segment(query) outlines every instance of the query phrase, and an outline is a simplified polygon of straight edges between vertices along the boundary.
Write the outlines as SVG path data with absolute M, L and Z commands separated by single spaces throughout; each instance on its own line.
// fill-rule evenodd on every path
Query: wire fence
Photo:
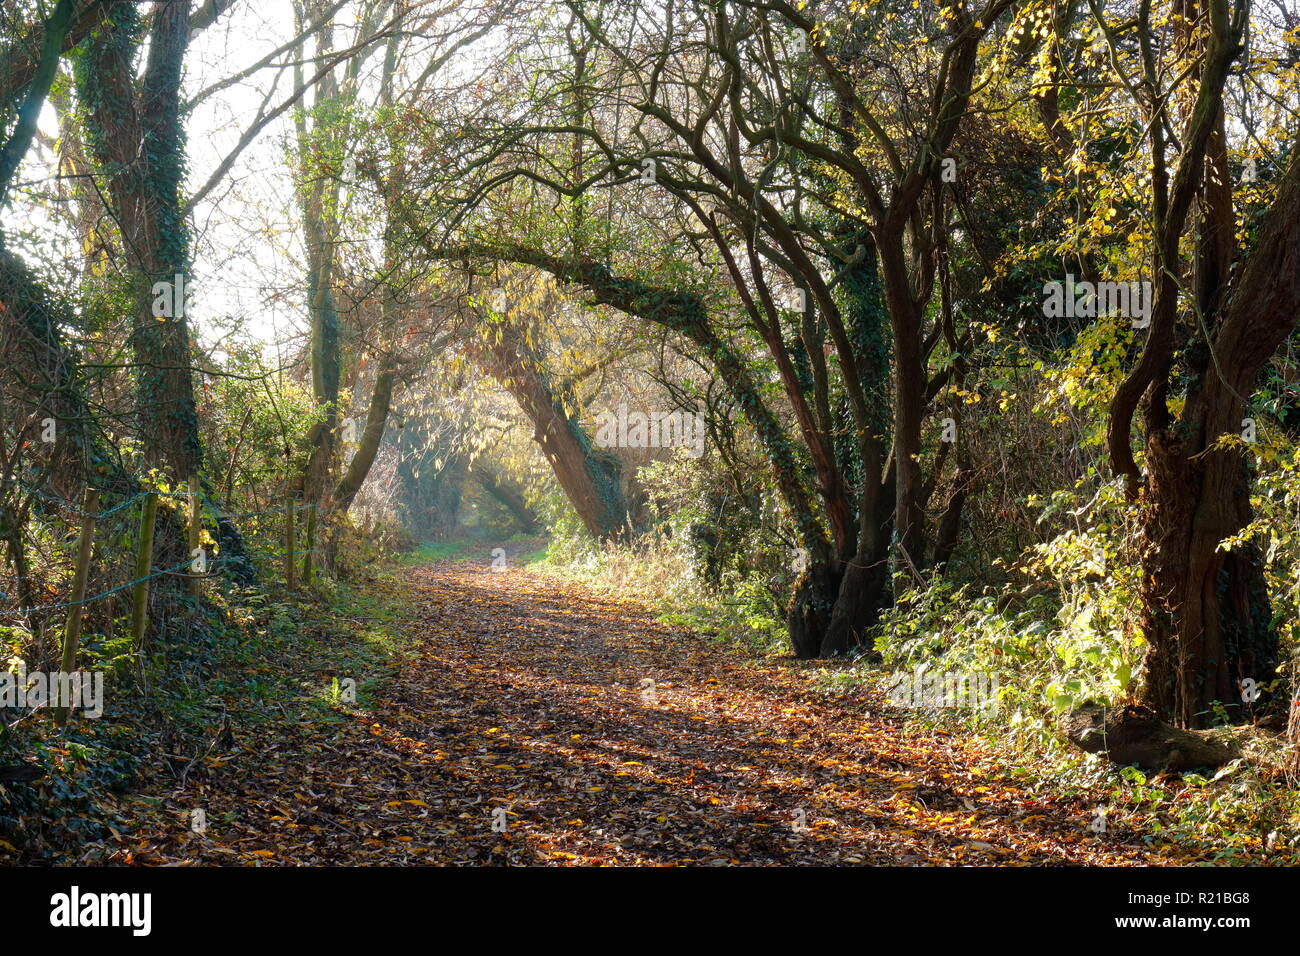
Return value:
M 110 508 L 91 514 L 64 498 L 50 494 L 18 480 L 10 479 L 2 482 L 20 489 L 30 495 L 55 505 L 61 510 L 80 518 L 90 517 L 98 521 L 116 514 L 151 495 L 162 498 L 186 500 L 196 496 L 223 519 L 234 520 L 271 514 L 282 515 L 288 509 L 280 507 L 244 512 L 229 512 L 205 492 L 173 491 L 140 491 Z M 291 509 L 295 512 L 302 511 L 315 507 L 311 502 L 295 504 Z
M 188 559 L 172 569 L 155 571 L 140 578 L 136 578 L 92 596 L 80 600 L 56 603 L 5 611 L 0 611 L 0 616 L 8 617 L 29 615 L 35 613 L 51 611 L 86 605 L 94 603 L 122 590 L 153 579 L 177 572 L 192 564 L 193 559 Z
M 136 505 L 142 505 L 136 544 L 141 545 L 140 536 L 145 534 L 142 503 L 151 498 L 190 502 L 197 498 L 198 508 L 191 511 L 186 523 L 198 520 L 199 528 L 189 528 L 192 543 L 199 538 L 203 510 L 209 510 L 218 521 L 233 521 L 272 516 L 286 522 L 295 520 L 298 513 L 315 508 L 314 503 L 300 503 L 246 512 L 229 512 L 202 490 L 143 490 L 129 494 L 121 501 L 101 510 L 89 511 L 78 504 L 17 479 L 0 481 L 0 487 L 16 490 L 48 505 L 50 509 L 90 524 L 92 534 L 116 536 L 119 542 L 123 542 L 122 528 L 113 529 L 107 523 L 114 518 L 119 524 L 134 516 L 127 511 Z M 195 549 L 191 549 L 191 556 L 173 567 L 151 570 L 148 574 L 132 577 L 113 586 L 107 586 L 105 569 L 95 569 L 101 582 L 96 593 L 76 600 L 62 600 L 10 609 L 0 610 L 0 621 L 71 609 L 97 603 L 119 593 L 159 578 L 177 575 L 196 581 L 210 578 L 224 566 L 239 564 L 247 565 L 253 559 L 285 562 L 290 585 L 294 576 L 290 566 L 301 558 L 318 553 L 312 540 L 305 549 L 269 551 L 249 547 L 245 539 L 239 555 L 198 555 Z M 152 547 L 150 542 L 148 561 L 152 562 Z

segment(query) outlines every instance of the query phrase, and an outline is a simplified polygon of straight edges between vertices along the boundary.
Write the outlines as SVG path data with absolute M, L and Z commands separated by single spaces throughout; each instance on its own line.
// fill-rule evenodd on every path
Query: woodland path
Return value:
M 212 808 L 213 827 L 201 837 L 172 822 L 165 832 L 124 834 L 109 861 L 138 863 L 387 864 L 977 864 L 1132 864 L 1158 861 L 1134 834 L 1088 832 L 1091 809 L 1084 801 L 1010 785 L 997 773 L 994 755 L 962 736 L 909 728 L 896 716 L 856 699 L 823 700 L 810 692 L 805 665 L 719 645 L 658 622 L 643 606 L 542 574 L 454 560 L 402 572 L 401 590 L 413 604 L 414 646 L 408 661 L 363 713 L 350 713 L 325 734 L 306 720 L 244 733 L 233 760 L 239 772 L 211 771 L 191 778 L 185 798 L 165 801 L 171 811 L 195 799 Z M 492 829 L 496 810 L 504 809 L 505 832 Z M 654 700 L 639 688 L 652 679 Z

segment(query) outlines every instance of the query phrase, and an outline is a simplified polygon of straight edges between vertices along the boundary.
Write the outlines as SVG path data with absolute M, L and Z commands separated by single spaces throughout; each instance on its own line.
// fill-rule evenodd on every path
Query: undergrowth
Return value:
M 192 625 L 175 635 L 162 628 L 140 662 L 130 655 L 110 656 L 111 640 L 88 634 L 81 667 L 104 672 L 104 713 L 97 720 L 77 715 L 62 734 L 47 709 L 10 715 L 0 732 L 0 765 L 36 767 L 43 776 L 32 782 L 0 784 L 0 860 L 31 863 L 60 861 L 75 853 L 77 862 L 95 862 L 97 840 L 134 825 L 118 808 L 120 798 L 150 776 L 179 785 L 194 764 L 205 757 L 222 737 L 236 740 L 249 729 L 267 722 L 290 720 L 327 724 L 341 720 L 346 709 L 365 709 L 376 688 L 398 668 L 406 651 L 400 619 L 411 609 L 389 594 L 390 575 L 380 570 L 346 584 L 320 576 L 311 592 L 236 587 L 213 581 L 200 605 L 187 595 L 176 599 L 178 614 Z
M 689 629 L 708 639 L 739 644 L 769 653 L 779 653 L 785 645 L 784 613 L 764 576 L 727 570 L 718 586 L 708 585 L 697 576 L 691 548 L 679 540 L 659 534 L 644 536 L 635 547 L 599 546 L 580 536 L 554 538 L 542 559 L 534 556 L 534 569 L 558 578 L 579 581 L 591 587 L 634 597 L 654 610 L 660 621 Z

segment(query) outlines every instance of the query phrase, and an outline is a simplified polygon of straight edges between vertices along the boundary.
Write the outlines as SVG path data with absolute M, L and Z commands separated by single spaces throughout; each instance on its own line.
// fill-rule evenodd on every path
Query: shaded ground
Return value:
M 1089 832 L 1090 807 L 1009 788 L 990 772 L 993 756 L 962 737 L 907 730 L 893 717 L 808 698 L 795 665 L 724 649 L 654 620 L 643 608 L 517 568 L 494 572 L 486 561 L 441 563 L 407 571 L 392 600 L 413 602 L 413 656 L 365 713 L 350 712 L 330 729 L 306 719 L 241 731 L 227 753 L 210 754 L 184 780 L 155 780 L 159 803 L 150 823 L 121 835 L 107 859 L 130 863 L 746 864 L 1126 864 L 1158 861 L 1131 836 Z M 205 807 L 209 827 L 203 835 L 187 830 L 188 812 Z

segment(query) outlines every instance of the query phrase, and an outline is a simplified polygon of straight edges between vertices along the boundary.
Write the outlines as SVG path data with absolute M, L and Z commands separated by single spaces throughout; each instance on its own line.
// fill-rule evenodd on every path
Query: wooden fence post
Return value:
M 132 650 L 137 657 L 142 654 L 144 638 L 148 619 L 148 606 L 149 584 L 147 579 L 151 568 L 152 549 L 158 502 L 157 495 L 150 491 L 145 497 L 142 505 L 140 526 L 134 572 L 133 598 L 131 626 Z
M 291 482 L 286 488 L 285 501 L 285 574 L 286 588 L 290 591 L 295 590 L 296 583 L 295 530 L 294 494 Z
M 314 502 L 307 506 L 306 545 L 306 553 L 304 558 L 303 575 L 304 586 L 308 588 L 312 587 L 314 554 L 317 525 L 317 507 Z
M 197 476 L 191 475 L 188 480 L 188 489 L 189 493 L 188 504 L 187 539 L 190 558 L 194 558 L 194 550 L 201 547 L 201 509 L 199 495 L 199 484 Z M 198 598 L 202 593 L 202 583 L 201 578 L 195 576 L 191 566 L 190 575 L 191 592 Z
M 85 597 L 92 549 L 95 518 L 99 502 L 99 490 L 88 486 L 83 499 L 83 515 L 80 529 L 72 589 L 63 637 L 61 671 L 62 675 L 70 675 L 75 669 L 81 635 L 83 610 L 81 604 Z M 58 707 L 55 713 L 56 719 L 61 726 L 66 726 L 69 710 L 65 707 Z M 58 684 L 65 687 L 70 685 L 70 679 L 59 679 Z

